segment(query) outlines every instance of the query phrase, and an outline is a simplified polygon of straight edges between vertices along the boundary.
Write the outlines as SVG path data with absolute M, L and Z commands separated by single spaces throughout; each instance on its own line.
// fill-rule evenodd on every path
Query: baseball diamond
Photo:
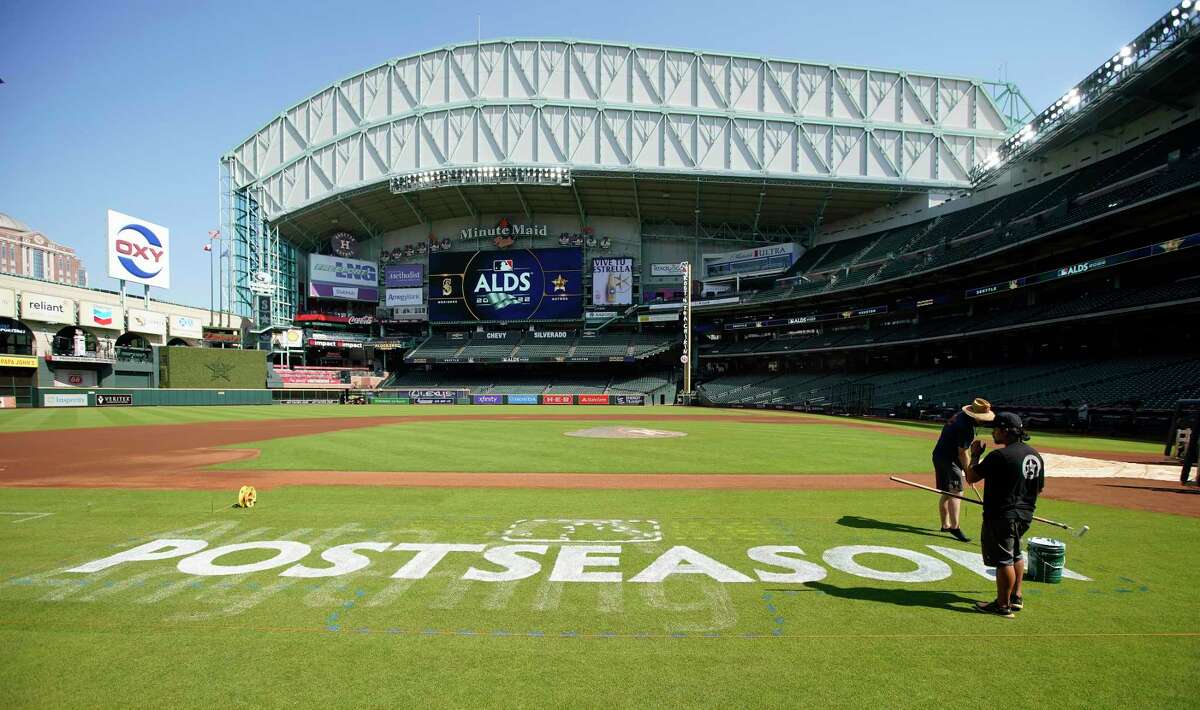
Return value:
M 1200 645 L 1194 541 L 1200 534 L 1200 332 L 1193 326 L 1200 295 L 1200 10 L 1193 0 L 1105 7 L 951 8 L 719 3 L 480 7 L 474 40 L 462 41 L 460 5 L 332 5 L 294 4 L 68 12 L 33 5 L 16 13 L 0 95 L 13 95 L 0 190 L 38 228 L 0 213 L 0 706 L 5 708 L 418 707 L 1192 707 Z M 491 27 L 688 39 L 717 48 L 535 36 L 487 37 Z M 863 56 L 947 69 L 931 71 L 790 59 L 808 45 L 839 60 Z M 1003 80 L 948 71 L 1004 63 Z M 68 248 L 40 229 L 97 235 Z M 45 176 L 46 165 L 72 165 L 73 181 Z

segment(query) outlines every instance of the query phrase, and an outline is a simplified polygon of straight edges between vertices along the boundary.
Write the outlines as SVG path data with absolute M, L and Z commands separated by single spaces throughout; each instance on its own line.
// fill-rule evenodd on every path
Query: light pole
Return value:
M 215 313 L 213 271 L 214 265 L 214 259 L 213 252 L 216 247 L 212 242 L 220 238 L 220 234 L 219 230 L 211 230 L 208 232 L 210 240 L 206 250 L 210 253 L 210 271 L 209 275 L 210 287 L 210 327 L 215 326 Z

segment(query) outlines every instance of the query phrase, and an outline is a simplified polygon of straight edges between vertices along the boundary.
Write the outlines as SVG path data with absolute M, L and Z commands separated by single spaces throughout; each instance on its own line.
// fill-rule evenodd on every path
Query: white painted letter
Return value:
M 72 572 L 90 573 L 103 570 L 121 563 L 133 561 L 150 561 L 168 559 L 187 555 L 200 551 L 208 545 L 208 541 L 193 539 L 158 539 L 123 552 L 84 564 L 65 571 Z
M 619 558 L 613 556 L 589 557 L 589 553 L 621 553 L 621 546 L 609 545 L 564 545 L 558 553 L 549 581 L 570 582 L 622 582 L 621 572 L 587 572 L 584 568 L 603 566 L 611 567 L 619 565 Z
M 416 555 L 398 570 L 391 578 L 410 579 L 423 579 L 449 552 L 476 552 L 484 550 L 486 545 L 480 544 L 400 543 L 391 548 L 394 551 L 417 551 Z
M 980 554 L 961 550 L 933 545 L 928 545 L 928 547 L 986 579 L 995 580 L 995 568 L 985 565 Z M 1063 578 L 1074 579 L 1082 581 L 1093 581 L 1085 576 L 1064 568 L 1062 572 Z
M 335 546 L 321 553 L 322 560 L 331 563 L 335 566 L 324 568 L 312 568 L 301 564 L 293 566 L 279 575 L 285 577 L 314 578 L 333 577 L 351 573 L 367 567 L 371 561 L 368 557 L 354 552 L 358 549 L 368 549 L 382 552 L 388 550 L 394 543 L 386 542 L 357 542 Z
M 942 561 L 922 553 L 894 547 L 880 546 L 855 545 L 831 548 L 824 553 L 823 558 L 826 563 L 835 568 L 852 575 L 870 579 L 901 582 L 932 582 L 947 578 L 952 574 L 951 568 Z M 893 555 L 912 562 L 917 565 L 917 569 L 910 572 L 887 572 L 866 567 L 853 560 L 856 555 L 868 553 Z
M 241 574 L 268 570 L 296 562 L 305 557 L 312 550 L 308 544 L 290 541 L 262 541 L 232 544 L 210 549 L 181 560 L 177 566 L 180 572 L 203 576 L 217 576 Z M 247 564 L 226 566 L 213 564 L 215 560 L 225 555 L 240 551 L 256 549 L 274 550 L 278 552 L 275 556 L 262 561 Z
M 803 550 L 797 546 L 758 546 L 748 550 L 747 554 L 749 558 L 755 561 L 774 566 L 790 569 L 792 573 L 788 574 L 769 572 L 757 569 L 754 570 L 761 581 L 779 583 L 803 583 L 823 580 L 827 575 L 827 571 L 822 567 L 810 562 L 783 556 L 782 553 L 804 554 Z
M 656 583 L 673 574 L 704 574 L 720 582 L 727 583 L 751 583 L 753 579 L 713 559 L 686 546 L 674 546 L 665 552 L 645 569 L 632 578 L 630 582 Z
M 488 561 L 506 568 L 504 572 L 495 572 L 477 569 L 472 565 L 463 576 L 462 579 L 490 582 L 506 582 L 519 580 L 534 576 L 541 568 L 540 562 L 516 554 L 523 552 L 537 554 L 545 554 L 548 549 L 547 545 L 518 545 L 496 546 L 485 551 L 484 558 Z

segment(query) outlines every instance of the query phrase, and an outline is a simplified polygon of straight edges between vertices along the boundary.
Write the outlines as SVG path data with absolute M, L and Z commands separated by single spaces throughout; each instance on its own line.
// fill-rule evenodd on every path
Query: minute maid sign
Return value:
M 108 275 L 119 280 L 133 282 L 166 289 L 170 287 L 169 230 L 165 227 L 108 209 L 107 233 Z

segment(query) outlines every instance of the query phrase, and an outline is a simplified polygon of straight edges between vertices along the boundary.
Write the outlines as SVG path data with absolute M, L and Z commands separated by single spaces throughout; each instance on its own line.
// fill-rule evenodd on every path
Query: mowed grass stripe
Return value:
M 265 420 L 304 418 L 399 416 L 408 417 L 437 416 L 476 417 L 483 418 L 505 414 L 545 417 L 572 416 L 590 413 L 618 414 L 631 417 L 644 416 L 662 417 L 681 416 L 741 417 L 766 416 L 780 416 L 779 412 L 667 406 L 637 407 L 603 406 L 520 406 L 392 405 L 346 406 L 330 405 L 303 405 L 187 406 L 82 408 L 43 408 L 0 411 L 0 433 L 38 430 L 147 425 L 174 422 L 226 421 L 230 419 Z
M 687 437 L 655 439 L 596 439 L 565 436 L 566 432 L 615 424 L 602 421 L 481 421 L 415 422 L 264 441 L 228 447 L 259 449 L 256 459 L 231 463 L 221 468 L 290 470 L 569 473 L 728 473 L 767 474 L 921 472 L 929 469 L 930 442 L 830 424 L 764 424 L 730 421 L 670 421 L 633 419 L 621 425 L 685 432 Z

